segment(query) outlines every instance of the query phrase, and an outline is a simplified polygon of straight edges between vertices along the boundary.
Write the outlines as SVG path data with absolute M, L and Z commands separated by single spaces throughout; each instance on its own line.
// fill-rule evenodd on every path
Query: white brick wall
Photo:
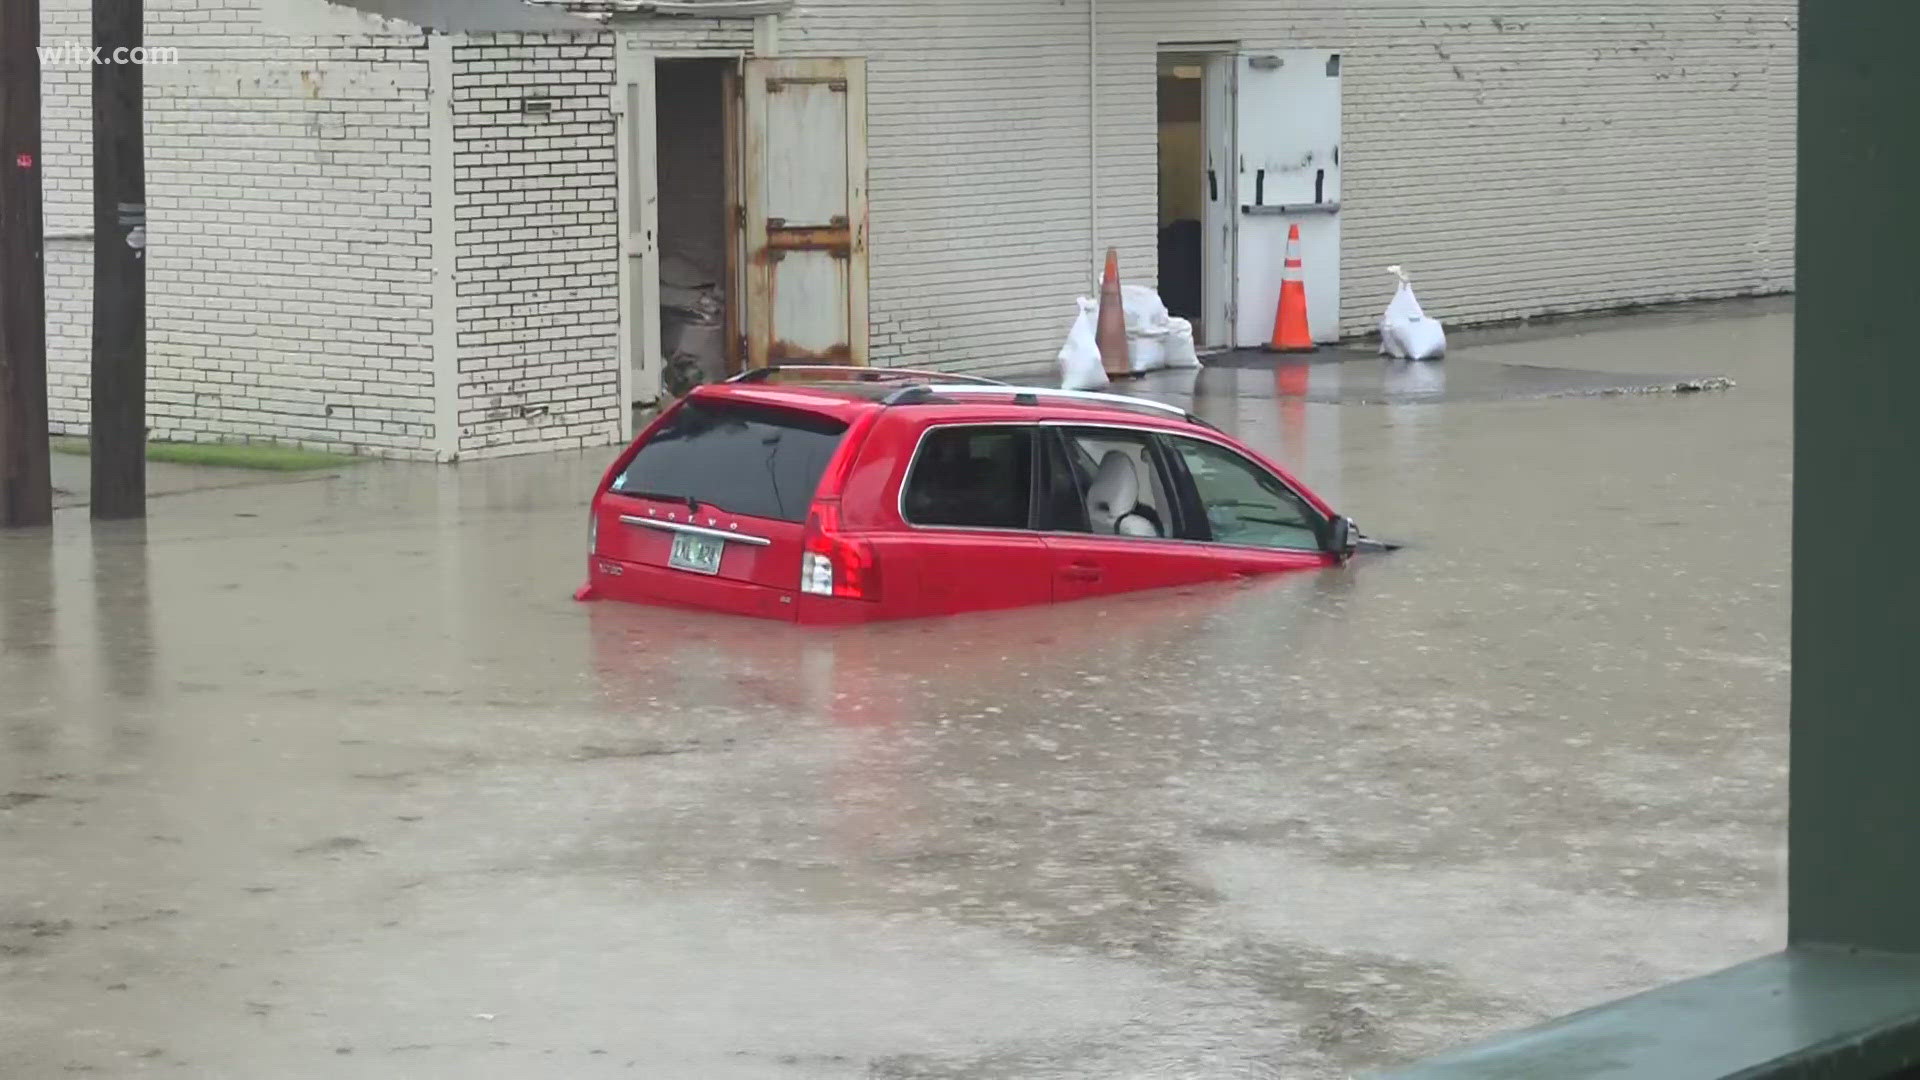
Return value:
M 990 373 L 1050 362 L 1075 317 L 1074 298 L 1088 289 L 1089 169 L 1087 0 L 830 0 L 809 3 L 781 25 L 781 49 L 792 55 L 867 56 L 871 361 L 878 365 L 935 365 Z M 1147 268 L 1136 260 L 1129 268 L 1138 282 Z
M 607 444 L 619 437 L 619 250 L 615 132 L 611 103 L 614 64 L 612 40 L 604 35 L 489 34 L 455 38 L 453 84 L 457 258 L 460 454 L 466 457 Z M 528 98 L 550 99 L 554 106 L 548 115 L 526 115 L 521 102 Z
M 1383 267 L 1398 262 L 1418 272 L 1423 302 L 1433 314 L 1460 324 L 1680 299 L 1787 290 L 1792 288 L 1796 37 L 1794 0 L 1531 0 L 1494 10 L 1468 0 L 1099 0 L 1099 220 L 1094 247 L 1119 246 L 1126 279 L 1150 284 L 1157 274 L 1156 57 L 1161 44 L 1234 41 L 1251 50 L 1314 46 L 1340 50 L 1343 58 L 1343 330 L 1367 331 L 1391 294 Z M 874 363 L 932 363 L 988 372 L 1046 360 L 1058 349 L 1088 275 L 1088 0 L 812 0 L 782 26 L 782 49 L 796 55 L 867 55 L 869 62 Z
M 1325 46 L 1343 55 L 1343 327 L 1364 331 L 1386 299 L 1384 264 L 1411 266 L 1430 311 L 1455 323 L 1791 288 L 1794 163 L 1795 0 L 1525 0 L 1494 13 L 1466 0 L 1099 0 L 1099 223 L 1089 222 L 1088 0 L 809 0 L 779 27 L 784 54 L 868 58 L 873 360 L 999 372 L 1049 362 L 1089 281 L 1088 251 L 1118 245 L 1128 281 L 1151 282 L 1156 274 L 1155 56 L 1164 43 L 1234 41 L 1249 49 Z M 264 438 L 411 456 L 496 454 L 607 443 L 618 432 L 619 255 L 612 35 L 473 35 L 451 39 L 452 177 L 434 175 L 432 77 L 424 36 L 315 0 L 148 0 L 151 43 L 181 48 L 181 66 L 149 68 L 153 429 L 160 439 Z M 55 240 L 48 253 L 54 427 L 85 428 L 88 245 Z M 50 233 L 88 229 L 88 71 L 48 72 L 46 168 Z M 754 40 L 748 20 L 652 20 L 624 34 L 662 52 L 746 51 Z M 455 275 L 436 336 L 433 189 L 452 190 L 455 214 L 440 264 Z M 86 39 L 86 0 L 43 0 L 48 40 Z M 451 342 L 451 387 L 435 387 L 435 341 Z M 556 98 L 552 115 L 518 113 L 527 96 Z
M 290 0 L 148 0 L 148 43 L 179 48 L 179 65 L 147 67 L 150 333 L 149 415 L 153 438 L 168 440 L 269 440 L 407 456 L 430 456 L 434 442 L 429 184 L 424 37 L 353 16 L 350 35 L 314 35 L 288 16 Z M 55 430 L 85 431 L 89 325 L 90 244 L 55 243 L 49 258 L 52 412 Z M 50 232 L 90 228 L 90 71 L 48 72 L 48 222 Z M 50 41 L 89 39 L 85 0 L 46 0 L 44 33 Z
M 91 177 L 91 72 L 88 68 L 47 66 L 43 71 L 43 195 L 45 228 L 49 238 L 46 251 L 49 416 L 53 431 L 83 433 L 89 423 L 87 390 L 90 369 L 92 244 L 81 236 L 92 230 Z M 91 41 L 89 5 L 83 0 L 42 0 L 42 41 L 50 45 Z
M 1384 267 L 1401 263 L 1417 274 L 1423 305 L 1439 318 L 1465 323 L 1695 298 L 1791 290 L 1793 282 L 1797 36 L 1796 0 L 1533 0 L 1494 7 L 1464 0 L 1271 3 L 1267 0 L 1101 0 L 1102 238 L 1118 237 L 1134 267 L 1155 265 L 1154 64 L 1160 42 L 1240 40 L 1249 50 L 1317 46 L 1341 51 L 1343 89 L 1342 324 L 1347 333 L 1370 330 L 1393 290 Z

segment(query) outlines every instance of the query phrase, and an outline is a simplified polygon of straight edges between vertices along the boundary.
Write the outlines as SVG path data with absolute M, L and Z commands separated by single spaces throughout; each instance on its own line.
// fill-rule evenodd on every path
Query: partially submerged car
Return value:
M 757 369 L 724 383 L 698 387 L 648 426 L 607 472 L 592 502 L 587 582 L 577 597 L 688 606 L 801 623 L 855 623 L 1034 605 L 1337 564 L 1363 544 L 1356 527 L 1273 462 L 1177 406 L 1119 395 L 1033 388 L 931 372 L 787 366 Z

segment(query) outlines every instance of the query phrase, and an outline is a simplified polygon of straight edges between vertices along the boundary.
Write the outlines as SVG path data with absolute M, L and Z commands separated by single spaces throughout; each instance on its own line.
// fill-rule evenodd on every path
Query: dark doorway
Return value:
M 1204 99 L 1204 66 L 1198 58 L 1161 56 L 1158 70 L 1159 292 L 1170 313 L 1193 321 L 1197 333 L 1203 325 L 1204 279 L 1202 263 L 1206 170 L 1206 143 Z

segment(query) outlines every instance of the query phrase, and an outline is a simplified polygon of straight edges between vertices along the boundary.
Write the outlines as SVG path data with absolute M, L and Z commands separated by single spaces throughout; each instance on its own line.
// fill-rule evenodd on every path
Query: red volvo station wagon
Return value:
M 577 597 L 684 606 L 811 624 L 844 624 L 1026 606 L 1336 564 L 1366 545 L 1357 528 L 1277 465 L 1177 406 L 1117 395 L 1033 388 L 930 372 L 789 366 L 754 370 L 725 383 L 700 387 L 665 411 L 613 462 L 592 501 L 587 582 Z

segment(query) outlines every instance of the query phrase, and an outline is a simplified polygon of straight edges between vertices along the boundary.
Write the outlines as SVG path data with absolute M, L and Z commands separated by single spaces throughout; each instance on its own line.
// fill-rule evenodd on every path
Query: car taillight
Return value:
M 810 511 L 803 540 L 800 589 L 805 594 L 872 601 L 879 599 L 879 572 L 873 549 L 868 542 L 839 533 L 838 505 L 831 502 L 819 502 Z
M 589 528 L 589 556 L 594 556 L 598 554 L 597 538 L 598 526 L 598 510 L 597 506 L 590 511 Z

